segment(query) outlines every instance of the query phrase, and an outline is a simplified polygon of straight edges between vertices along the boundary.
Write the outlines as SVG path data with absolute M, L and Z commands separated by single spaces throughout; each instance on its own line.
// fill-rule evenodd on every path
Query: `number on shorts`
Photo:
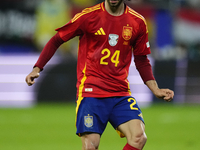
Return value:
M 134 98 L 130 98 L 129 97 L 128 102 L 132 102 L 130 105 L 130 109 L 133 110 L 138 110 L 138 108 L 133 106 L 136 104 L 136 100 Z

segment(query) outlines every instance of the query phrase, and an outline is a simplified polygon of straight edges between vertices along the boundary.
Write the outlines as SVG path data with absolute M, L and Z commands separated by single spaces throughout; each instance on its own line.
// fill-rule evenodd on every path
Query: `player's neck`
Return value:
M 123 14 L 125 9 L 125 4 L 123 2 L 117 7 L 112 7 L 107 3 L 109 2 L 105 1 L 105 8 L 108 13 L 114 16 L 119 16 Z

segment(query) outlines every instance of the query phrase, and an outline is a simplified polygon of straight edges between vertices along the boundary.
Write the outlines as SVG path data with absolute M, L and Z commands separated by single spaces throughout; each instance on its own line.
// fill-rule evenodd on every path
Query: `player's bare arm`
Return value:
M 26 79 L 26 83 L 30 86 L 34 84 L 35 83 L 34 79 L 39 77 L 40 73 L 39 75 L 40 71 L 40 68 L 36 67 L 34 67 L 32 71 L 28 76 L 27 74 L 25 81 Z
M 162 99 L 169 102 L 170 101 L 172 100 L 174 96 L 174 92 L 172 90 L 168 89 L 160 89 L 158 86 L 156 81 L 154 80 L 150 80 L 146 82 L 146 84 L 148 87 L 153 93 L 157 98 Z

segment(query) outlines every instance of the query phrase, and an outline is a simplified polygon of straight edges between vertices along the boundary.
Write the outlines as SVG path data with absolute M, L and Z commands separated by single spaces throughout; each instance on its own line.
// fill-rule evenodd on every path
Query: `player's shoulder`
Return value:
M 90 15 L 98 11 L 103 11 L 104 7 L 103 9 L 102 3 L 95 5 L 94 6 L 83 9 L 81 12 L 76 14 L 72 20 L 72 22 L 73 22 L 84 16 L 84 17 L 88 17 L 88 15 Z
M 129 13 L 129 16 L 135 18 L 136 20 L 143 21 L 146 25 L 146 21 L 144 17 L 139 13 L 128 6 L 127 7 L 127 11 L 126 9 L 128 15 Z

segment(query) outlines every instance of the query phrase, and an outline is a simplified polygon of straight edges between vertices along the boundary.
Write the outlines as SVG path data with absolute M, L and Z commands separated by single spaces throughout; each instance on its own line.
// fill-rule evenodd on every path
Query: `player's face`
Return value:
M 124 0 L 106 0 L 108 3 L 110 7 L 119 7 L 120 5 L 123 1 Z

